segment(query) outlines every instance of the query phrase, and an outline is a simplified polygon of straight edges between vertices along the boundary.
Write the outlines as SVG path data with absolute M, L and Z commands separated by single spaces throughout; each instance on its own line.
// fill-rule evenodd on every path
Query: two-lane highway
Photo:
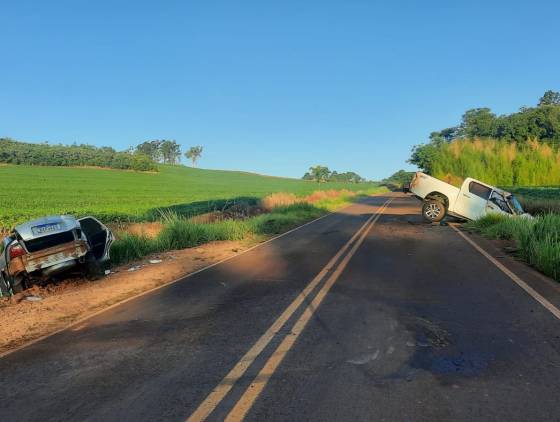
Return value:
M 559 288 L 529 273 L 522 276 L 537 291 L 545 295 L 552 309 L 542 305 L 450 227 L 422 224 L 418 200 L 399 194 L 374 197 L 330 215 L 218 265 L 101 314 L 76 327 L 57 334 L 0 359 L 0 421 L 38 420 L 174 420 L 335 421 L 378 420 L 560 420 L 560 404 L 555 396 L 560 386 L 560 321 L 550 312 L 560 304 Z

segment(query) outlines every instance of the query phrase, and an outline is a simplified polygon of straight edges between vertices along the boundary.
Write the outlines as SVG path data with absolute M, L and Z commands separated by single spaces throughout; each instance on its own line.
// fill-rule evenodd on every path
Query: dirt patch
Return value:
M 30 341 L 63 328 L 78 320 L 130 297 L 168 283 L 201 268 L 242 252 L 256 242 L 254 240 L 241 242 L 227 241 L 209 243 L 199 247 L 168 252 L 150 256 L 140 261 L 113 268 L 110 274 L 94 281 L 82 279 L 69 279 L 42 287 L 36 286 L 10 298 L 0 298 L 0 314 L 4 323 L 0 325 L 0 353 L 10 350 Z

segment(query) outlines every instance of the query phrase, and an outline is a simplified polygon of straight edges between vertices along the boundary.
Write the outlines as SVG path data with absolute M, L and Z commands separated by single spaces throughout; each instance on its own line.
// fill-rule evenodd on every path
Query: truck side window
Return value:
M 492 190 L 489 188 L 485 186 L 475 182 L 470 182 L 469 187 L 469 192 L 485 200 L 487 200 L 490 196 Z

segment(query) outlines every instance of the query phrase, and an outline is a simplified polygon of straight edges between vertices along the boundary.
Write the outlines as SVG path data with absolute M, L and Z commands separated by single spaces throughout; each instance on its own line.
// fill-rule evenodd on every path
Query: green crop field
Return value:
M 316 190 L 335 189 L 363 190 L 378 187 L 373 183 L 362 184 L 340 183 L 318 183 L 294 179 L 264 176 L 241 172 L 195 169 L 182 166 L 162 166 L 159 173 L 146 173 L 105 169 L 3 165 L 0 168 L 0 231 L 29 219 L 51 214 L 94 215 L 106 221 L 142 221 L 155 219 L 160 209 L 169 208 L 184 214 L 194 214 L 224 206 L 224 202 L 238 199 L 253 200 L 274 192 L 290 192 L 299 196 L 308 194 Z
M 556 186 L 557 187 L 510 187 L 505 189 L 515 194 L 519 199 L 526 211 L 532 214 L 541 214 L 551 212 L 560 213 L 560 187 Z

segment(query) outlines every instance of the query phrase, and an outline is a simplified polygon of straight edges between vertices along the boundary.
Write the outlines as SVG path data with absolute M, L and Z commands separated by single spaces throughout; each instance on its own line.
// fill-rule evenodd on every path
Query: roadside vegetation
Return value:
M 513 218 L 496 214 L 489 214 L 475 221 L 465 224 L 466 228 L 493 239 L 512 240 L 515 245 L 515 253 L 521 258 L 545 274 L 560 282 L 560 214 L 544 214 L 533 219 L 521 218 Z
M 433 160 L 430 166 L 430 174 L 451 184 L 460 185 L 465 178 L 472 177 L 493 185 L 502 186 L 537 186 L 560 185 L 560 150 L 554 146 L 534 140 L 530 140 L 521 144 L 510 142 L 488 139 L 457 139 L 434 148 Z
M 117 233 L 117 239 L 114 243 L 111 250 L 111 259 L 114 264 L 120 264 L 139 259 L 147 255 L 160 252 L 197 246 L 211 241 L 252 239 L 257 241 L 272 235 L 279 234 L 312 220 L 351 203 L 364 195 L 386 191 L 384 187 L 371 188 L 366 191 L 355 192 L 348 190 L 339 190 L 317 191 L 305 197 L 301 197 L 288 193 L 275 193 L 264 198 L 255 206 L 244 205 L 249 208 L 242 212 L 238 212 L 238 218 L 225 217 L 229 214 L 224 214 L 224 218 L 210 223 L 199 223 L 173 212 L 164 213 L 162 217 L 163 227 L 155 237 L 142 234 Z M 252 215 L 251 208 L 257 210 L 258 215 Z
M 402 189 L 404 183 L 410 182 L 415 173 L 411 171 L 406 171 L 401 169 L 393 174 L 387 178 L 382 180 L 382 184 L 383 184 L 392 190 Z
M 498 116 L 493 113 L 487 108 L 479 108 L 466 111 L 459 125 L 430 133 L 430 142 L 413 147 L 410 162 L 429 174 L 458 186 L 466 176 L 482 180 L 490 184 L 502 186 L 549 186 L 560 185 L 560 101 L 560 93 L 547 90 L 536 107 L 523 107 L 516 113 Z
M 353 191 L 366 190 L 379 187 L 379 183 L 317 183 L 309 181 L 260 175 L 242 172 L 195 169 L 178 165 L 159 165 L 159 173 L 137 172 L 91 168 L 45 167 L 18 165 L 0 165 L 0 232 L 6 231 L 15 225 L 37 217 L 55 214 L 69 214 L 77 216 L 93 215 L 104 222 L 135 222 L 156 221 L 160 219 L 160 209 L 171 211 L 185 217 L 227 208 L 239 203 L 255 204 L 262 198 L 274 192 L 285 192 L 300 197 L 308 195 L 317 190 L 345 190 Z

